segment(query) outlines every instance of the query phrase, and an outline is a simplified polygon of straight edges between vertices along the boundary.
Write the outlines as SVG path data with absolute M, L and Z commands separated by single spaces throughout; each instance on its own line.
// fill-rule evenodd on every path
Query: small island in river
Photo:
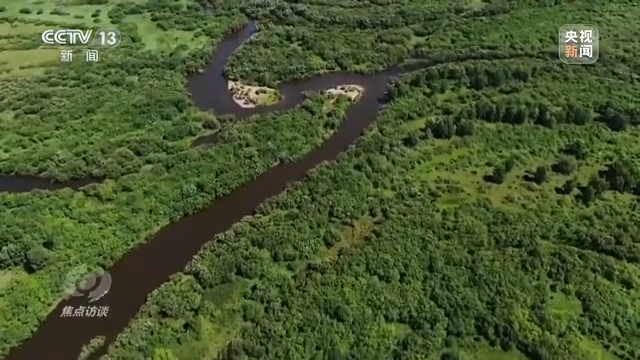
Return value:
M 356 102 L 358 101 L 364 91 L 363 87 L 359 85 L 353 85 L 341 85 L 335 88 L 328 89 L 327 94 L 335 96 L 344 95 L 350 98 L 351 101 Z
M 277 90 L 268 87 L 247 85 L 237 81 L 230 81 L 228 83 L 228 90 L 232 93 L 233 99 L 238 105 L 244 108 L 251 108 L 270 105 L 276 103 L 280 100 L 280 95 Z

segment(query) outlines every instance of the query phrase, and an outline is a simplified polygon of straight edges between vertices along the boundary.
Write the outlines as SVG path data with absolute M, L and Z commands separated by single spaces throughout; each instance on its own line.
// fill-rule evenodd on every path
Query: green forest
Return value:
M 117 339 L 104 360 L 306 359 L 483 360 L 634 360 L 640 358 L 640 174 L 639 83 L 638 3 L 625 0 L 459 0 L 455 1 L 213 0 L 205 12 L 199 3 L 184 0 L 44 2 L 30 4 L 11 0 L 0 11 L 0 172 L 64 180 L 89 176 L 109 179 L 78 190 L 0 193 L 0 209 L 4 215 L 0 233 L 0 357 L 28 337 L 62 296 L 61 285 L 68 270 L 83 264 L 106 268 L 165 224 L 196 211 L 278 163 L 300 158 L 327 138 L 344 118 L 349 100 L 331 101 L 319 92 L 294 109 L 241 122 L 195 109 L 184 87 L 187 74 L 203 67 L 220 37 L 254 18 L 259 32 L 231 58 L 226 70 L 228 76 L 269 86 L 337 69 L 371 73 L 398 63 L 423 65 L 389 84 L 387 104 L 359 142 L 334 161 L 317 167 L 307 179 L 260 206 L 258 212 L 211 241 L 190 264 L 154 293 L 132 323 Z M 118 26 L 123 36 L 122 46 L 104 53 L 97 64 L 59 62 L 60 53 L 40 48 L 38 31 L 56 24 Z M 600 57 L 594 65 L 564 65 L 557 58 L 558 29 L 566 23 L 592 23 L 600 29 Z M 212 146 L 192 147 L 194 138 L 215 132 L 221 141 Z

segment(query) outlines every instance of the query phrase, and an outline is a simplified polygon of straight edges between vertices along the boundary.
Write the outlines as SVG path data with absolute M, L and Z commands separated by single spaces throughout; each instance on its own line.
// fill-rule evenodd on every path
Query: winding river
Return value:
M 96 358 L 105 353 L 107 348 L 137 313 L 151 292 L 169 279 L 172 274 L 182 271 L 203 245 L 244 217 L 253 213 L 259 204 L 283 191 L 287 185 L 304 179 L 307 172 L 320 163 L 334 159 L 356 141 L 365 129 L 374 119 L 385 97 L 387 85 L 392 77 L 400 74 L 401 70 L 395 67 L 372 75 L 362 75 L 344 72 L 334 72 L 282 85 L 278 88 L 283 97 L 281 102 L 267 107 L 241 108 L 232 99 L 223 70 L 230 56 L 255 30 L 255 23 L 251 22 L 242 29 L 225 37 L 215 50 L 210 65 L 202 74 L 192 76 L 187 83 L 195 105 L 203 109 L 210 109 L 219 114 L 231 114 L 238 118 L 244 118 L 253 114 L 289 109 L 303 102 L 303 91 L 318 91 L 346 84 L 356 84 L 363 87 L 364 91 L 358 102 L 349 108 L 345 119 L 332 137 L 297 161 L 278 165 L 224 197 L 216 200 L 203 210 L 164 227 L 149 241 L 126 254 L 108 270 L 113 280 L 110 292 L 93 305 L 108 305 L 110 309 L 107 318 L 60 318 L 64 306 L 88 305 L 85 297 L 77 297 L 63 301 L 50 313 L 30 339 L 12 350 L 5 360 L 74 360 L 78 357 L 81 347 L 97 336 L 106 336 L 105 345 L 91 357 Z M 78 188 L 89 184 L 90 180 L 80 180 L 64 184 L 52 184 L 44 180 L 32 178 L 4 177 L 0 191 L 27 191 L 39 188 L 53 190 L 65 187 Z M 207 139 L 201 139 L 195 143 L 204 143 Z

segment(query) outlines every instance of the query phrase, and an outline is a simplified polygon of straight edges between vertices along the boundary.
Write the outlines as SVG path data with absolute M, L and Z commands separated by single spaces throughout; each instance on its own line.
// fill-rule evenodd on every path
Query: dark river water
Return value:
M 245 216 L 253 214 L 256 207 L 265 200 L 278 194 L 293 182 L 303 180 L 307 172 L 320 163 L 334 159 L 356 141 L 368 125 L 373 121 L 383 102 L 389 80 L 401 71 L 395 68 L 371 75 L 364 75 L 342 72 L 331 73 L 285 84 L 279 87 L 284 100 L 272 106 L 244 109 L 237 106 L 227 88 L 227 80 L 223 75 L 223 70 L 230 55 L 251 35 L 256 27 L 250 22 L 246 27 L 224 38 L 215 51 L 209 67 L 201 74 L 192 76 L 188 82 L 188 89 L 195 103 L 199 108 L 212 110 L 217 114 L 230 114 L 240 119 L 254 114 L 289 109 L 301 103 L 303 99 L 302 91 L 322 90 L 345 84 L 357 84 L 363 86 L 365 90 L 359 101 L 349 108 L 346 118 L 332 137 L 298 161 L 278 165 L 238 188 L 229 195 L 214 201 L 203 210 L 164 227 L 146 243 L 132 250 L 120 259 L 108 271 L 113 279 L 110 293 L 92 305 L 108 305 L 110 309 L 107 318 L 60 318 L 64 306 L 89 306 L 87 297 L 76 297 L 62 302 L 50 313 L 30 339 L 11 351 L 6 360 L 76 360 L 82 346 L 97 336 L 105 336 L 107 340 L 104 347 L 96 353 L 96 357 L 104 353 L 106 348 L 134 317 L 151 292 L 169 279 L 172 274 L 182 271 L 201 248 L 217 234 L 225 231 Z M 0 191 L 29 191 L 37 188 L 54 190 L 63 187 L 79 188 L 88 184 L 90 180 L 80 180 L 64 184 L 52 184 L 42 179 L 14 177 L 0 178 Z M 204 143 L 207 139 L 201 139 L 198 143 Z

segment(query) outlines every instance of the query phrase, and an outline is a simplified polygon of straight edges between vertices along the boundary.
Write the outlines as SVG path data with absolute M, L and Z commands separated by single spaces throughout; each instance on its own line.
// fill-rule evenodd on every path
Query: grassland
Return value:
M 161 30 L 151 19 L 150 13 L 145 12 L 124 17 L 117 16 L 117 22 L 110 18 L 109 13 L 121 14 L 120 8 L 126 9 L 137 5 L 142 6 L 145 1 L 133 1 L 111 0 L 99 5 L 87 4 L 81 0 L 65 0 L 33 1 L 29 2 L 10 0 L 2 4 L 3 10 L 0 15 L 0 78 L 20 77 L 43 74 L 44 69 L 60 66 L 60 49 L 42 48 L 40 37 L 43 30 L 61 28 L 98 28 L 119 26 L 130 32 L 134 32 L 142 41 L 146 50 L 171 51 L 179 45 L 195 48 L 204 46 L 208 39 L 195 29 L 190 31 L 178 29 L 169 29 Z

